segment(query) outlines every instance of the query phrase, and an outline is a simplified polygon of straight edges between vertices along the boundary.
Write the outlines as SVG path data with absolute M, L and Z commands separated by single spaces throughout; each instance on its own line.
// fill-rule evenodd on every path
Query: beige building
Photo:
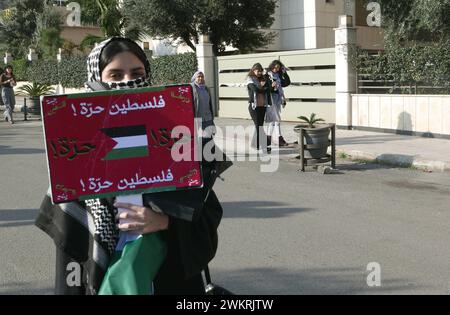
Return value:
M 362 0 L 279 0 L 279 5 L 275 14 L 275 21 L 271 29 L 277 33 L 277 38 L 275 42 L 267 48 L 267 50 L 274 51 L 296 50 L 309 49 L 330 48 L 335 46 L 335 35 L 334 30 L 338 25 L 338 16 L 344 14 L 353 16 L 355 25 L 357 29 L 357 45 L 365 49 L 378 50 L 383 48 L 383 35 L 380 27 L 368 26 L 368 20 L 375 12 L 367 7 L 366 1 Z
M 278 0 L 278 5 L 274 15 L 275 20 L 270 30 L 276 33 L 275 41 L 267 47 L 258 50 L 258 52 L 283 51 L 311 49 L 331 48 L 335 46 L 335 34 L 334 30 L 338 25 L 338 19 L 339 15 L 352 15 L 354 24 L 357 29 L 357 45 L 363 49 L 374 50 L 378 50 L 383 49 L 384 43 L 382 29 L 379 27 L 369 26 L 368 20 L 377 12 L 364 0 Z M 143 47 L 154 51 L 156 55 L 173 54 L 191 51 L 188 46 L 174 44 L 170 45 L 170 41 L 157 41 L 150 38 L 143 41 Z M 229 50 L 234 50 L 231 46 Z
M 99 26 L 82 25 L 76 21 L 71 21 L 79 18 L 73 18 L 69 15 L 74 14 L 74 13 L 66 7 L 64 6 L 66 1 L 61 1 L 61 6 L 55 6 L 54 10 L 58 10 L 61 15 L 62 23 L 61 38 L 69 41 L 78 46 L 87 35 L 104 36 Z

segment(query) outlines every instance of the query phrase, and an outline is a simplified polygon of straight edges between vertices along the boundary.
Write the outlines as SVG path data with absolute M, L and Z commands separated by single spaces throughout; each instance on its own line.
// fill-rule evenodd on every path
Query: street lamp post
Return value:
M 57 60 L 57 67 L 58 79 L 58 83 L 57 94 L 63 94 L 65 93 L 64 88 L 61 83 L 60 74 L 60 64 L 62 60 L 62 49 L 60 48 L 58 49 Z

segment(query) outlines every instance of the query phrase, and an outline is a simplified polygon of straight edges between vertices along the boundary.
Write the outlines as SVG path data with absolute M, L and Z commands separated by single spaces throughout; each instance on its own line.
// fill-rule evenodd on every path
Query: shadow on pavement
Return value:
M 13 155 L 32 154 L 44 154 L 45 152 L 45 150 L 41 149 L 37 149 L 17 148 L 13 148 L 9 146 L 6 146 L 0 145 L 0 155 Z
M 307 269 L 296 272 L 292 272 L 273 268 L 253 268 L 238 270 L 224 271 L 216 270 L 210 267 L 211 274 L 213 282 L 231 291 L 236 294 L 253 295 L 349 295 L 372 294 L 394 294 L 398 292 L 406 293 L 405 292 L 424 288 L 419 285 L 414 285 L 406 279 L 382 279 L 381 287 L 375 288 L 368 287 L 366 280 L 368 273 L 365 273 L 364 268 L 321 268 Z
M 346 163 L 338 164 L 337 163 L 336 168 L 338 171 L 332 173 L 334 174 L 345 174 L 342 172 L 349 171 L 355 171 L 359 172 L 375 170 L 384 169 L 395 169 L 399 167 L 397 167 L 385 164 L 372 163 L 368 162 L 350 162 Z
M 370 137 L 365 136 L 355 137 L 336 138 L 336 145 L 344 145 L 365 144 L 369 144 L 384 143 L 392 141 L 409 140 L 403 136 L 396 135 L 394 134 L 390 134 L 389 136 L 381 135 L 370 135 Z
M 34 225 L 34 222 L 38 214 L 38 209 L 9 209 L 7 210 L 0 210 L 0 228 L 5 227 L 16 227 Z
M 54 288 L 50 287 L 39 287 L 39 285 L 35 283 L 25 282 L 20 283 L 14 282 L 16 283 L 6 283 L 2 284 L 0 291 L 0 295 L 54 295 Z
M 248 218 L 265 219 L 285 217 L 298 213 L 313 211 L 315 209 L 307 208 L 294 208 L 289 204 L 277 202 L 253 201 L 242 201 L 238 202 L 221 202 L 222 206 L 224 210 L 223 218 Z

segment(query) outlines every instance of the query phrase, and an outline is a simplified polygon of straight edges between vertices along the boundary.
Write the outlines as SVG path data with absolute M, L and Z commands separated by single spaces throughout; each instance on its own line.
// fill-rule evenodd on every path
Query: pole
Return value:
M 24 98 L 24 121 L 27 121 L 27 116 L 28 112 L 27 105 L 27 100 L 25 96 Z

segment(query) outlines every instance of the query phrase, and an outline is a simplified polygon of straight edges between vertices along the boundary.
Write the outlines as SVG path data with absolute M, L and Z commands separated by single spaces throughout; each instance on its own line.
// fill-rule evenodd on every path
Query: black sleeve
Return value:
M 267 74 L 266 73 L 265 78 L 266 83 L 265 86 L 263 88 L 270 93 L 275 92 L 275 88 L 273 86 L 272 88 L 272 83 L 274 82 L 271 77 Z
M 287 72 L 284 72 L 281 77 L 281 83 L 282 87 L 286 87 L 290 85 L 291 83 L 291 81 L 289 75 L 288 76 Z
M 254 97 L 254 95 L 257 91 L 257 86 L 253 83 L 251 83 L 247 85 L 249 100 L 250 104 L 251 103 L 255 102 Z
M 184 270 L 184 277 L 189 278 L 201 272 L 215 256 L 218 243 L 217 229 L 220 223 L 222 217 L 223 211 L 216 194 L 211 190 L 207 199 L 202 209 L 195 211 L 193 221 L 191 222 L 179 219 L 173 217 L 169 217 L 169 227 L 167 235 L 168 245 L 168 258 L 173 257 L 179 257 Z M 172 252 L 177 250 L 177 254 Z
M 247 85 L 249 92 L 253 93 L 251 94 L 255 93 L 258 93 L 260 91 L 256 84 L 252 83 L 251 83 Z

